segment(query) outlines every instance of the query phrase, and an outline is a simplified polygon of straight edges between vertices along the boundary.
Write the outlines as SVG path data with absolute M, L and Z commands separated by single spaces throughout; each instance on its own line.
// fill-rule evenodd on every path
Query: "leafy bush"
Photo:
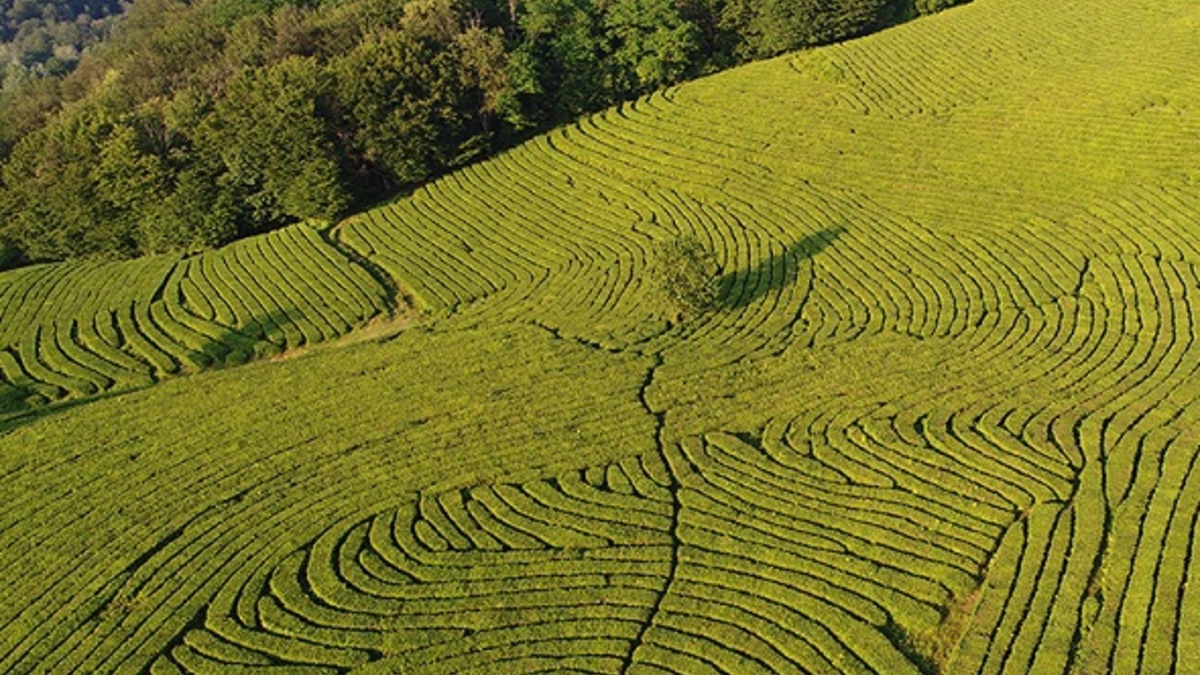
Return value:
M 686 236 L 662 242 L 655 248 L 652 274 L 671 312 L 678 318 L 700 314 L 715 308 L 719 295 L 719 282 L 720 266 L 714 254 L 703 246 L 696 237 Z

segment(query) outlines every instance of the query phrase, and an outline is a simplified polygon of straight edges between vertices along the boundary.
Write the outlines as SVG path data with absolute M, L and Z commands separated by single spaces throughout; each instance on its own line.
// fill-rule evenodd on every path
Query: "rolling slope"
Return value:
M 338 225 L 324 239 L 299 227 L 191 259 L 25 269 L 0 276 L 6 382 L 42 414 L 9 419 L 0 438 L 0 552 L 0 670 L 16 672 L 585 673 L 1188 673 L 1200 669 L 1200 529 L 1200 325 L 1200 73 L 1200 6 L 1181 0 L 976 0 L 972 4 L 849 43 L 778 58 L 682 85 L 567 126 Z M 693 321 L 672 322 L 649 280 L 655 242 L 696 235 L 722 262 L 720 307 Z M 170 371 L 250 358 L 264 341 L 283 347 L 338 336 L 388 305 L 385 280 L 425 311 L 424 324 L 382 341 L 150 384 Z M 326 252 L 301 275 L 268 255 L 283 246 Z M 106 311 L 122 335 L 140 335 L 163 356 L 129 339 L 87 341 Z M 59 409 L 41 402 L 137 389 L 131 393 Z M 143 282 L 98 285 L 119 271 Z M 98 288 L 88 299 L 54 287 Z

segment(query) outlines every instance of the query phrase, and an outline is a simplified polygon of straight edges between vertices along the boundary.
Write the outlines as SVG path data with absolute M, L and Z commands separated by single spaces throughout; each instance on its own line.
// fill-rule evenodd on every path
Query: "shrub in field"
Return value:
M 719 292 L 718 284 L 720 267 L 714 254 L 708 250 L 694 237 L 680 237 L 659 244 L 654 251 L 653 274 L 670 312 L 678 318 L 700 314 L 715 307 Z

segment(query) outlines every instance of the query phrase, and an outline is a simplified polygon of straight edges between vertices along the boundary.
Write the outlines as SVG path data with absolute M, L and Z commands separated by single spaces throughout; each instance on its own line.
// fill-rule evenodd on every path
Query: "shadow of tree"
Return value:
M 94 402 L 127 394 L 150 387 L 155 385 L 148 385 L 144 387 L 134 387 L 115 390 L 80 398 L 61 400 L 49 402 L 38 405 L 29 405 L 25 403 L 19 403 L 8 409 L 0 409 L 0 436 L 5 434 L 17 428 L 44 418 L 50 417 L 74 408 Z
M 800 263 L 813 257 L 830 246 L 847 229 L 841 226 L 834 226 L 807 236 L 789 246 L 784 250 L 762 261 L 753 269 L 739 270 L 723 275 L 718 281 L 718 306 L 728 309 L 742 309 L 772 292 L 780 290 L 795 283 Z
M 35 396 L 34 390 L 28 385 L 11 383 L 4 381 L 0 381 L 0 419 L 13 415 L 17 415 L 27 412 L 33 407 L 29 401 Z

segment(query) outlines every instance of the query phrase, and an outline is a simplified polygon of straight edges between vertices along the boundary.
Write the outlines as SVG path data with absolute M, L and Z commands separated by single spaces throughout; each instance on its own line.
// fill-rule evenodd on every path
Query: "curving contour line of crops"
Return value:
M 1200 352 L 1195 343 L 1200 292 L 1200 103 L 1198 7 L 1164 0 L 978 0 L 968 6 L 852 42 L 756 64 L 661 92 L 548 134 L 320 233 L 299 226 L 189 258 L 37 267 L 0 274 L 0 399 L 13 416 L 0 439 L 0 549 L 12 562 L 0 568 L 0 670 L 13 672 L 580 673 L 1186 673 L 1200 670 Z M 718 307 L 680 323 L 652 283 L 655 245 L 677 237 L 695 237 L 720 261 Z M 342 335 L 391 307 L 398 294 L 426 313 L 423 325 L 376 343 L 158 384 L 168 374 L 239 362 Z M 54 402 L 132 391 L 68 409 Z

